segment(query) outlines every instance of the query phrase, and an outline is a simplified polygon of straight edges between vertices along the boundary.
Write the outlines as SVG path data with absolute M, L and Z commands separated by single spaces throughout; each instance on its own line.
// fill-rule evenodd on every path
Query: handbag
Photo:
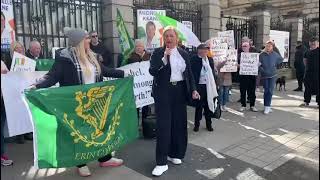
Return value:
M 211 118 L 220 119 L 220 118 L 222 114 L 220 102 L 218 97 L 214 98 L 214 101 L 217 101 L 217 106 L 214 113 L 211 112 L 210 116 Z

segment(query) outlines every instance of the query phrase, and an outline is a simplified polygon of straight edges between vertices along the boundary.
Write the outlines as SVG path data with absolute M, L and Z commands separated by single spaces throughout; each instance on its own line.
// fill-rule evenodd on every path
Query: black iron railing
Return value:
M 102 2 L 99 0 L 13 0 L 14 6 L 13 6 L 16 29 L 16 39 L 25 44 L 27 49 L 29 42 L 36 39 L 41 43 L 43 53 L 45 57 L 51 57 L 51 53 L 52 47 L 66 47 L 68 42 L 63 32 L 63 28 L 67 26 L 70 27 L 75 27 L 84 29 L 88 31 L 96 30 L 100 36 L 103 28 L 102 23 Z
M 253 40 L 255 42 L 256 42 L 257 34 L 257 22 L 255 18 L 237 18 L 229 16 L 223 16 L 222 18 L 227 20 L 226 26 L 226 30 L 233 30 L 234 32 L 234 36 L 236 48 L 240 47 L 241 45 L 241 39 L 246 36 Z

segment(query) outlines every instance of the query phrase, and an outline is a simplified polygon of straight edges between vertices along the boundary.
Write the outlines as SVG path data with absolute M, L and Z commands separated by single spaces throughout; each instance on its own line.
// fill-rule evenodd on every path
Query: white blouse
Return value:
M 88 65 L 87 69 L 88 67 L 90 71 L 90 74 L 86 74 L 84 71 L 86 70 L 83 70 L 83 79 L 85 84 L 89 84 L 94 83 L 96 82 L 95 73 L 95 66 L 91 63 L 89 61 Z
M 171 53 L 169 62 L 170 60 L 171 73 L 170 82 L 175 82 L 182 81 L 184 80 L 183 75 L 184 70 L 185 72 L 186 66 L 185 61 L 177 49 L 178 48 L 174 48 Z M 166 62 L 165 64 L 167 64 Z
M 208 68 L 205 63 L 207 63 L 208 59 L 207 57 L 203 58 L 202 59 L 202 68 L 200 73 L 199 84 L 207 84 L 208 79 L 207 78 Z

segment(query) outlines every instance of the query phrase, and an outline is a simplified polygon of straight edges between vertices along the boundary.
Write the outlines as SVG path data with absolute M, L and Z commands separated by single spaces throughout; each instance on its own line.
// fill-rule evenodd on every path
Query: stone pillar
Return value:
M 221 12 L 220 1 L 218 0 L 201 0 L 199 1 L 202 13 L 201 30 L 201 37 L 198 38 L 203 42 L 214 36 L 217 36 L 217 32 L 220 31 L 221 31 L 221 24 L 220 26 L 221 20 Z
M 255 44 L 258 49 L 260 49 L 269 38 L 270 32 L 270 24 L 271 16 L 269 12 L 270 11 L 264 11 L 256 9 L 258 10 L 253 12 L 252 12 L 248 15 L 252 18 L 255 18 L 257 21 L 257 35 Z
M 303 27 L 303 19 L 299 17 L 288 17 L 287 16 L 286 21 L 291 24 L 290 39 L 290 45 L 289 49 L 290 53 L 289 60 L 291 69 L 292 68 L 294 68 L 294 57 L 297 44 L 298 41 L 302 41 Z
M 113 62 L 112 64 L 113 66 L 117 65 L 118 56 L 121 52 L 119 44 L 119 38 L 118 31 L 116 25 L 117 7 L 120 11 L 129 33 L 132 38 L 134 37 L 133 12 L 133 0 L 103 0 L 103 29 L 102 36 L 103 34 L 104 43 L 108 49 L 113 55 L 112 60 L 113 58 Z

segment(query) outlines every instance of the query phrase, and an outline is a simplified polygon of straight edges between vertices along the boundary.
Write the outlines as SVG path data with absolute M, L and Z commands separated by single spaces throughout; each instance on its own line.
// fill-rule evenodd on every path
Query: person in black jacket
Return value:
M 313 37 L 309 42 L 310 50 L 307 51 L 304 56 L 305 71 L 304 80 L 305 91 L 304 94 L 304 103 L 299 106 L 305 107 L 308 107 L 311 100 L 312 95 L 316 95 L 316 101 L 318 105 L 318 109 L 319 107 L 319 42 L 318 38 Z
M 99 39 L 97 31 L 92 31 L 89 33 L 91 40 L 90 47 L 93 52 L 102 56 L 102 64 L 107 67 L 111 67 L 112 65 L 112 56 L 111 52 L 107 49 Z
M 300 40 L 297 44 L 295 55 L 294 67 L 296 70 L 296 76 L 298 83 L 298 88 L 294 89 L 294 91 L 303 91 L 303 79 L 305 70 L 305 66 L 303 60 L 304 54 L 306 50 L 307 49 L 303 46 L 301 41 Z
M 69 43 L 70 47 L 63 49 L 57 57 L 56 55 L 55 62 L 50 71 L 38 82 L 30 87 L 30 89 L 39 88 L 47 88 L 59 83 L 60 86 L 67 86 L 87 84 L 99 82 L 103 80 L 103 76 L 109 77 L 122 78 L 125 76 L 125 72 L 121 70 L 117 70 L 108 68 L 101 65 L 97 59 L 96 54 L 91 51 L 90 46 L 90 40 L 89 36 L 86 31 L 81 29 L 77 29 L 65 28 L 64 31 L 66 35 L 69 39 Z M 114 158 L 109 154 L 98 159 L 101 167 L 114 166 L 119 166 L 123 164 L 123 160 Z M 89 176 L 91 175 L 90 171 L 87 166 L 84 164 L 78 166 L 78 172 L 80 176 Z
M 26 52 L 26 56 L 30 58 L 35 60 L 39 59 L 43 59 L 43 55 L 41 53 L 41 44 L 38 42 L 40 41 L 34 40 L 32 41 L 31 41 L 29 45 L 29 49 Z
M 156 123 L 157 130 L 156 131 L 156 163 L 157 165 L 151 173 L 155 176 L 161 176 L 164 172 L 168 170 L 167 160 L 168 160 L 175 164 L 181 164 L 186 152 L 187 144 L 187 112 L 186 107 L 188 99 L 191 98 L 191 93 L 193 99 L 199 99 L 200 97 L 197 91 L 191 69 L 188 53 L 177 47 L 178 43 L 178 33 L 174 28 L 169 26 L 165 29 L 163 34 L 165 47 L 155 49 L 151 57 L 149 72 L 154 78 L 152 90 L 152 95 L 155 101 Z
M 135 62 L 149 61 L 151 56 L 152 55 L 145 50 L 144 42 L 142 40 L 136 39 L 135 42 L 135 48 L 134 53 L 133 51 L 128 59 L 128 64 L 137 63 Z M 145 106 L 141 108 L 142 112 L 142 121 L 147 118 L 149 111 L 149 106 Z M 138 114 L 138 119 L 139 117 L 139 108 L 137 108 Z
M 202 118 L 202 113 L 204 109 L 204 113 L 206 122 L 206 127 L 208 131 L 213 131 L 212 124 L 211 115 L 214 111 L 214 98 L 218 96 L 216 84 L 215 85 L 214 70 L 215 72 L 214 66 L 213 59 L 208 57 L 209 47 L 205 44 L 200 44 L 197 48 L 198 54 L 193 56 L 191 60 L 191 64 L 192 70 L 197 88 L 200 95 L 200 100 L 196 104 L 195 116 L 194 129 L 195 132 L 199 131 L 200 122 Z

